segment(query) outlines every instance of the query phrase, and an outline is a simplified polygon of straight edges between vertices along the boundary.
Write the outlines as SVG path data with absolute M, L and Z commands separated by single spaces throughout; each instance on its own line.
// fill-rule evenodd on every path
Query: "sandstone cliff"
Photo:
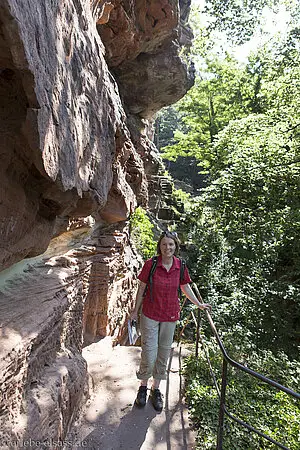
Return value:
M 149 187 L 156 184 L 161 163 L 151 137 L 151 122 L 156 111 L 183 96 L 193 83 L 193 76 L 179 56 L 181 45 L 190 46 L 191 33 L 187 23 L 190 1 L 160 0 L 110 0 L 83 0 L 35 2 L 28 0 L 2 0 L 0 7 L 0 143 L 1 155 L 0 178 L 0 318 L 1 322 L 0 347 L 0 415 L 1 421 L 0 448 L 21 447 L 21 443 L 28 438 L 39 441 L 62 440 L 86 391 L 86 366 L 81 354 L 83 338 L 111 335 L 118 342 L 124 342 L 126 317 L 132 304 L 140 260 L 130 242 L 127 219 L 138 204 L 148 206 Z

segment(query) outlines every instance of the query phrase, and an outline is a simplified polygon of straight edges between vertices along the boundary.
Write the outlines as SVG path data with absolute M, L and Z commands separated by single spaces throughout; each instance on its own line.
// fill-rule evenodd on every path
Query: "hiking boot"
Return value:
M 151 388 L 150 393 L 150 395 L 151 401 L 155 410 L 161 412 L 163 408 L 163 404 L 162 395 L 159 389 L 157 388 L 155 389 Z
M 135 404 L 139 407 L 144 407 L 146 403 L 147 393 L 147 386 L 140 386 L 139 388 L 135 402 Z

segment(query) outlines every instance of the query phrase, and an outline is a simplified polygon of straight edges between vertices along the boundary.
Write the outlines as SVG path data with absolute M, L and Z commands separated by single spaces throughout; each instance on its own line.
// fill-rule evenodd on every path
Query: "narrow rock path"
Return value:
M 138 385 L 135 372 L 138 366 L 141 351 L 139 347 L 133 347 L 119 346 L 112 348 L 108 337 L 99 342 L 84 348 L 83 354 L 87 361 L 93 389 L 85 410 L 73 427 L 67 438 L 68 444 L 68 449 L 111 450 L 178 450 L 190 450 L 195 449 L 195 436 L 189 425 L 187 408 L 183 396 L 183 379 L 180 371 L 184 357 L 187 353 L 184 347 L 174 344 L 169 360 L 167 380 L 161 383 L 161 390 L 164 396 L 164 410 L 160 413 L 156 412 L 149 400 L 144 408 L 140 409 L 133 405 Z

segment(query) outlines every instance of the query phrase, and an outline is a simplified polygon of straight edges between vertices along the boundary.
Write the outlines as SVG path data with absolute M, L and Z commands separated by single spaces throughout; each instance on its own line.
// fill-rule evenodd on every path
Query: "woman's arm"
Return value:
M 139 285 L 138 290 L 136 296 L 136 301 L 134 309 L 131 314 L 131 316 L 130 314 L 131 320 L 137 320 L 139 310 L 143 301 L 143 295 L 146 287 L 146 283 L 139 281 Z
M 208 309 L 207 310 L 211 311 L 212 307 L 210 304 L 203 303 L 202 297 L 200 296 L 202 303 L 200 303 L 189 284 L 186 284 L 181 286 L 181 289 L 188 299 L 202 310 Z

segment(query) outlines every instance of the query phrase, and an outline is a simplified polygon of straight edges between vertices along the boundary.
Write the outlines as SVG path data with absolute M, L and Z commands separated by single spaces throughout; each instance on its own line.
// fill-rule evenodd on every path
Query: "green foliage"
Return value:
M 178 112 L 179 120 L 177 124 L 177 129 L 172 131 L 172 139 L 168 141 L 168 145 L 162 148 L 162 154 L 163 158 L 174 161 L 180 156 L 189 156 L 201 161 L 201 168 L 209 168 L 211 164 L 211 159 L 216 157 L 212 145 L 217 135 L 230 121 L 244 117 L 251 112 L 259 109 L 256 91 L 258 82 L 253 74 L 249 75 L 245 67 L 241 67 L 228 53 L 225 58 L 221 59 L 214 56 L 207 56 L 200 76 L 196 78 L 195 84 L 185 97 L 174 106 Z
M 274 8 L 280 2 L 277 0 L 247 0 L 243 1 L 235 0 L 225 0 L 221 1 L 217 0 L 206 0 L 205 3 L 204 12 L 210 16 L 210 23 L 208 27 L 208 33 L 213 30 L 217 30 L 225 32 L 230 40 L 235 43 L 240 44 L 248 40 L 252 36 L 254 31 L 257 27 L 259 25 L 262 11 L 265 7 Z
M 228 381 L 226 399 L 226 405 L 229 411 L 239 418 L 293 450 L 298 449 L 299 441 L 299 429 L 300 411 L 296 401 L 288 395 L 269 386 L 242 372 L 230 369 L 228 375 Z M 207 363 L 205 354 L 202 349 L 197 360 L 194 356 L 189 357 L 185 363 L 184 373 L 186 378 L 186 390 L 192 418 L 198 430 L 197 443 L 197 449 L 202 450 L 215 449 L 218 423 L 219 401 Z M 290 362 L 286 355 L 281 353 L 276 357 L 270 352 L 252 352 L 242 357 L 247 366 L 297 390 L 299 386 L 300 363 Z M 223 444 L 223 450 L 246 450 L 268 449 L 275 448 L 270 443 L 262 439 L 254 433 L 249 432 L 225 416 L 225 426 Z M 207 349 L 216 379 L 220 384 L 222 363 L 220 353 L 212 343 L 206 342 Z M 236 349 L 234 356 L 239 359 L 240 351 Z
M 187 262 L 191 273 L 206 301 L 213 305 L 214 319 L 225 331 L 222 336 L 234 359 L 246 362 L 249 367 L 299 391 L 300 291 L 300 64 L 299 29 L 294 23 L 283 39 L 274 39 L 252 55 L 246 64 L 240 66 L 229 54 L 222 58 L 212 53 L 201 29 L 198 39 L 199 63 L 200 72 L 194 87 L 174 108 L 172 135 L 164 140 L 163 157 L 172 161 L 186 157 L 195 159 L 202 171 L 206 171 L 208 182 L 198 198 L 190 199 L 177 231 L 184 237 Z M 299 407 L 283 393 L 275 391 L 240 373 L 230 372 L 228 391 L 228 406 L 239 417 L 294 450 L 299 447 Z M 215 449 L 218 414 L 218 399 L 209 377 L 206 361 L 202 352 L 198 361 L 191 359 L 186 368 L 187 390 L 191 412 L 198 430 L 198 449 Z M 207 2 L 213 12 L 218 11 L 219 28 L 225 30 L 230 25 L 247 23 L 244 31 L 232 30 L 233 39 L 244 39 L 249 33 L 249 12 L 252 7 L 260 9 L 266 2 L 247 2 L 242 12 L 240 2 L 232 1 L 226 2 Z M 271 445 L 227 420 L 224 449 L 270 449 Z M 221 366 L 220 356 L 213 345 L 209 343 L 210 353 L 219 381 Z M 181 325 L 185 325 L 191 308 L 187 306 Z M 189 326 L 188 335 L 193 338 L 193 330 Z
M 198 81 L 195 87 L 180 104 L 180 112 L 184 113 L 179 130 L 173 135 L 178 139 L 175 145 L 167 147 L 165 155 L 174 158 L 177 154 L 194 156 L 209 173 L 208 185 L 197 199 L 191 200 L 189 207 L 190 213 L 180 225 L 184 231 L 188 245 L 188 264 L 193 278 L 207 301 L 213 304 L 214 318 L 226 331 L 223 336 L 235 359 L 244 361 L 255 370 L 299 391 L 299 362 L 295 362 L 299 355 L 300 303 L 300 245 L 299 241 L 300 223 L 300 92 L 299 47 L 295 42 L 295 29 L 282 41 L 259 50 L 244 68 L 238 68 L 228 58 L 227 64 L 207 64 L 212 75 Z M 299 447 L 299 407 L 283 393 L 277 393 L 249 378 L 232 372 L 229 379 L 228 406 L 242 419 L 294 450 Z M 199 363 L 193 362 L 187 369 L 189 403 L 198 431 L 198 444 L 200 449 L 215 448 L 218 407 L 218 400 L 209 378 L 206 362 L 201 354 Z M 269 449 L 271 445 L 227 420 L 224 449 Z M 219 380 L 221 363 L 219 355 L 211 345 L 211 353 Z
M 195 224 L 190 223 L 190 235 L 193 242 L 197 244 L 193 255 L 194 279 L 198 280 L 200 286 L 204 286 L 207 299 L 215 305 L 216 315 L 222 319 L 232 331 L 235 340 L 239 340 L 249 329 L 250 337 L 258 346 L 262 344 L 265 348 L 284 349 L 292 356 L 297 354 L 299 322 L 299 275 L 300 249 L 297 237 L 299 233 L 299 198 L 298 177 L 289 174 L 291 190 L 283 190 L 284 177 L 280 183 L 282 174 L 279 170 L 277 175 L 265 180 L 265 184 L 260 189 L 256 179 L 252 182 L 250 178 L 255 174 L 249 170 L 242 170 L 243 178 L 221 177 L 205 191 L 200 209 L 194 208 Z M 288 196 L 289 207 L 285 206 L 284 194 Z M 272 201 L 271 192 L 275 195 Z M 257 194 L 257 188 L 262 191 Z M 245 182 L 241 183 L 244 176 Z M 280 199 L 278 192 L 282 195 Z
M 300 246 L 298 238 L 300 229 L 300 172 L 299 135 L 296 127 L 290 127 L 292 118 L 276 121 L 272 115 L 253 115 L 239 121 L 232 122 L 220 133 L 214 145 L 219 158 L 213 163 L 211 171 L 211 183 L 203 192 L 201 199 L 194 211 L 195 223 L 190 228 L 193 240 L 202 250 L 197 262 L 200 277 L 206 276 L 206 282 L 212 301 L 220 307 L 223 313 L 228 307 L 230 326 L 240 323 L 256 335 L 256 340 L 266 346 L 282 348 L 292 354 L 297 352 L 298 332 L 300 306 L 299 302 L 300 286 Z M 202 224 L 200 231 L 198 224 Z
M 207 172 L 207 185 L 203 188 L 199 197 L 190 199 L 186 215 L 178 225 L 178 230 L 185 239 L 186 257 L 191 274 L 206 301 L 212 304 L 214 320 L 223 331 L 222 336 L 231 356 L 257 371 L 299 392 L 300 291 L 300 68 L 299 28 L 294 23 L 284 38 L 274 39 L 252 55 L 247 63 L 241 66 L 227 54 L 223 59 L 211 53 L 207 44 L 201 54 L 200 74 L 194 87 L 175 107 L 178 111 L 177 131 L 172 130 L 172 139 L 164 149 L 164 157 L 173 160 L 179 157 L 195 158 L 199 166 Z M 275 391 L 242 374 L 230 371 L 227 406 L 239 417 L 294 450 L 299 447 L 299 407 L 284 394 Z M 187 390 L 191 412 L 198 430 L 198 449 L 215 449 L 218 418 L 218 400 L 209 375 L 206 361 L 202 352 L 198 361 L 191 358 L 186 367 Z M 224 449 L 269 449 L 273 446 L 229 421 L 226 421 Z M 212 14 L 217 8 L 222 27 L 226 28 L 232 11 L 238 12 L 230 24 L 232 28 L 237 20 L 242 25 L 240 2 L 209 2 Z M 217 376 L 220 381 L 221 360 L 219 353 L 210 342 L 209 350 Z M 190 308 L 188 307 L 181 323 L 186 323 Z M 257 4 L 253 2 L 245 5 L 245 12 Z M 238 31 L 233 31 L 231 35 L 241 37 Z M 205 321 L 205 335 L 210 331 Z M 206 41 L 200 33 L 201 44 Z M 189 329 L 189 336 L 193 336 L 193 330 Z
M 173 106 L 169 106 L 162 109 L 157 115 L 155 125 L 155 131 L 156 129 L 155 138 L 155 144 L 158 149 L 165 146 L 174 141 L 174 133 L 176 129 L 180 126 L 180 120 L 181 116 L 177 109 Z
M 133 242 L 135 243 L 136 247 L 145 260 L 149 258 L 156 254 L 156 244 L 154 240 L 153 227 L 154 227 L 146 213 L 144 209 L 139 206 L 132 215 L 130 219 L 130 223 L 131 237 Z
M 227 59 L 226 63 L 210 65 L 214 75 L 206 81 L 214 95 L 214 104 L 218 105 L 219 96 L 224 104 L 213 110 L 220 113 L 220 117 L 215 113 L 217 132 L 210 141 L 209 121 L 203 120 L 204 110 L 199 106 L 205 97 L 201 82 L 182 103 L 182 111 L 187 115 L 182 120 L 191 139 L 178 141 L 175 154 L 192 152 L 202 167 L 206 165 L 209 175 L 208 185 L 190 207 L 191 212 L 180 225 L 185 231 L 189 244 L 188 259 L 191 273 L 209 302 L 214 304 L 218 315 L 224 319 L 237 340 L 242 340 L 246 334 L 258 346 L 286 351 L 291 358 L 298 354 L 299 337 L 300 289 L 300 244 L 298 239 L 300 228 L 300 125 L 300 65 L 299 48 L 294 41 L 294 33 L 290 33 L 272 49 L 271 44 L 260 50 L 243 69 L 237 69 L 234 60 Z M 239 84 L 241 96 L 236 95 L 232 101 L 234 115 L 225 107 L 237 80 L 244 80 Z M 242 323 L 243 333 L 239 330 Z M 202 141 L 202 147 L 196 143 Z
M 190 194 L 186 192 L 181 189 L 174 189 L 173 196 L 175 200 L 176 201 L 185 205 L 186 210 L 188 210 L 190 202 Z

